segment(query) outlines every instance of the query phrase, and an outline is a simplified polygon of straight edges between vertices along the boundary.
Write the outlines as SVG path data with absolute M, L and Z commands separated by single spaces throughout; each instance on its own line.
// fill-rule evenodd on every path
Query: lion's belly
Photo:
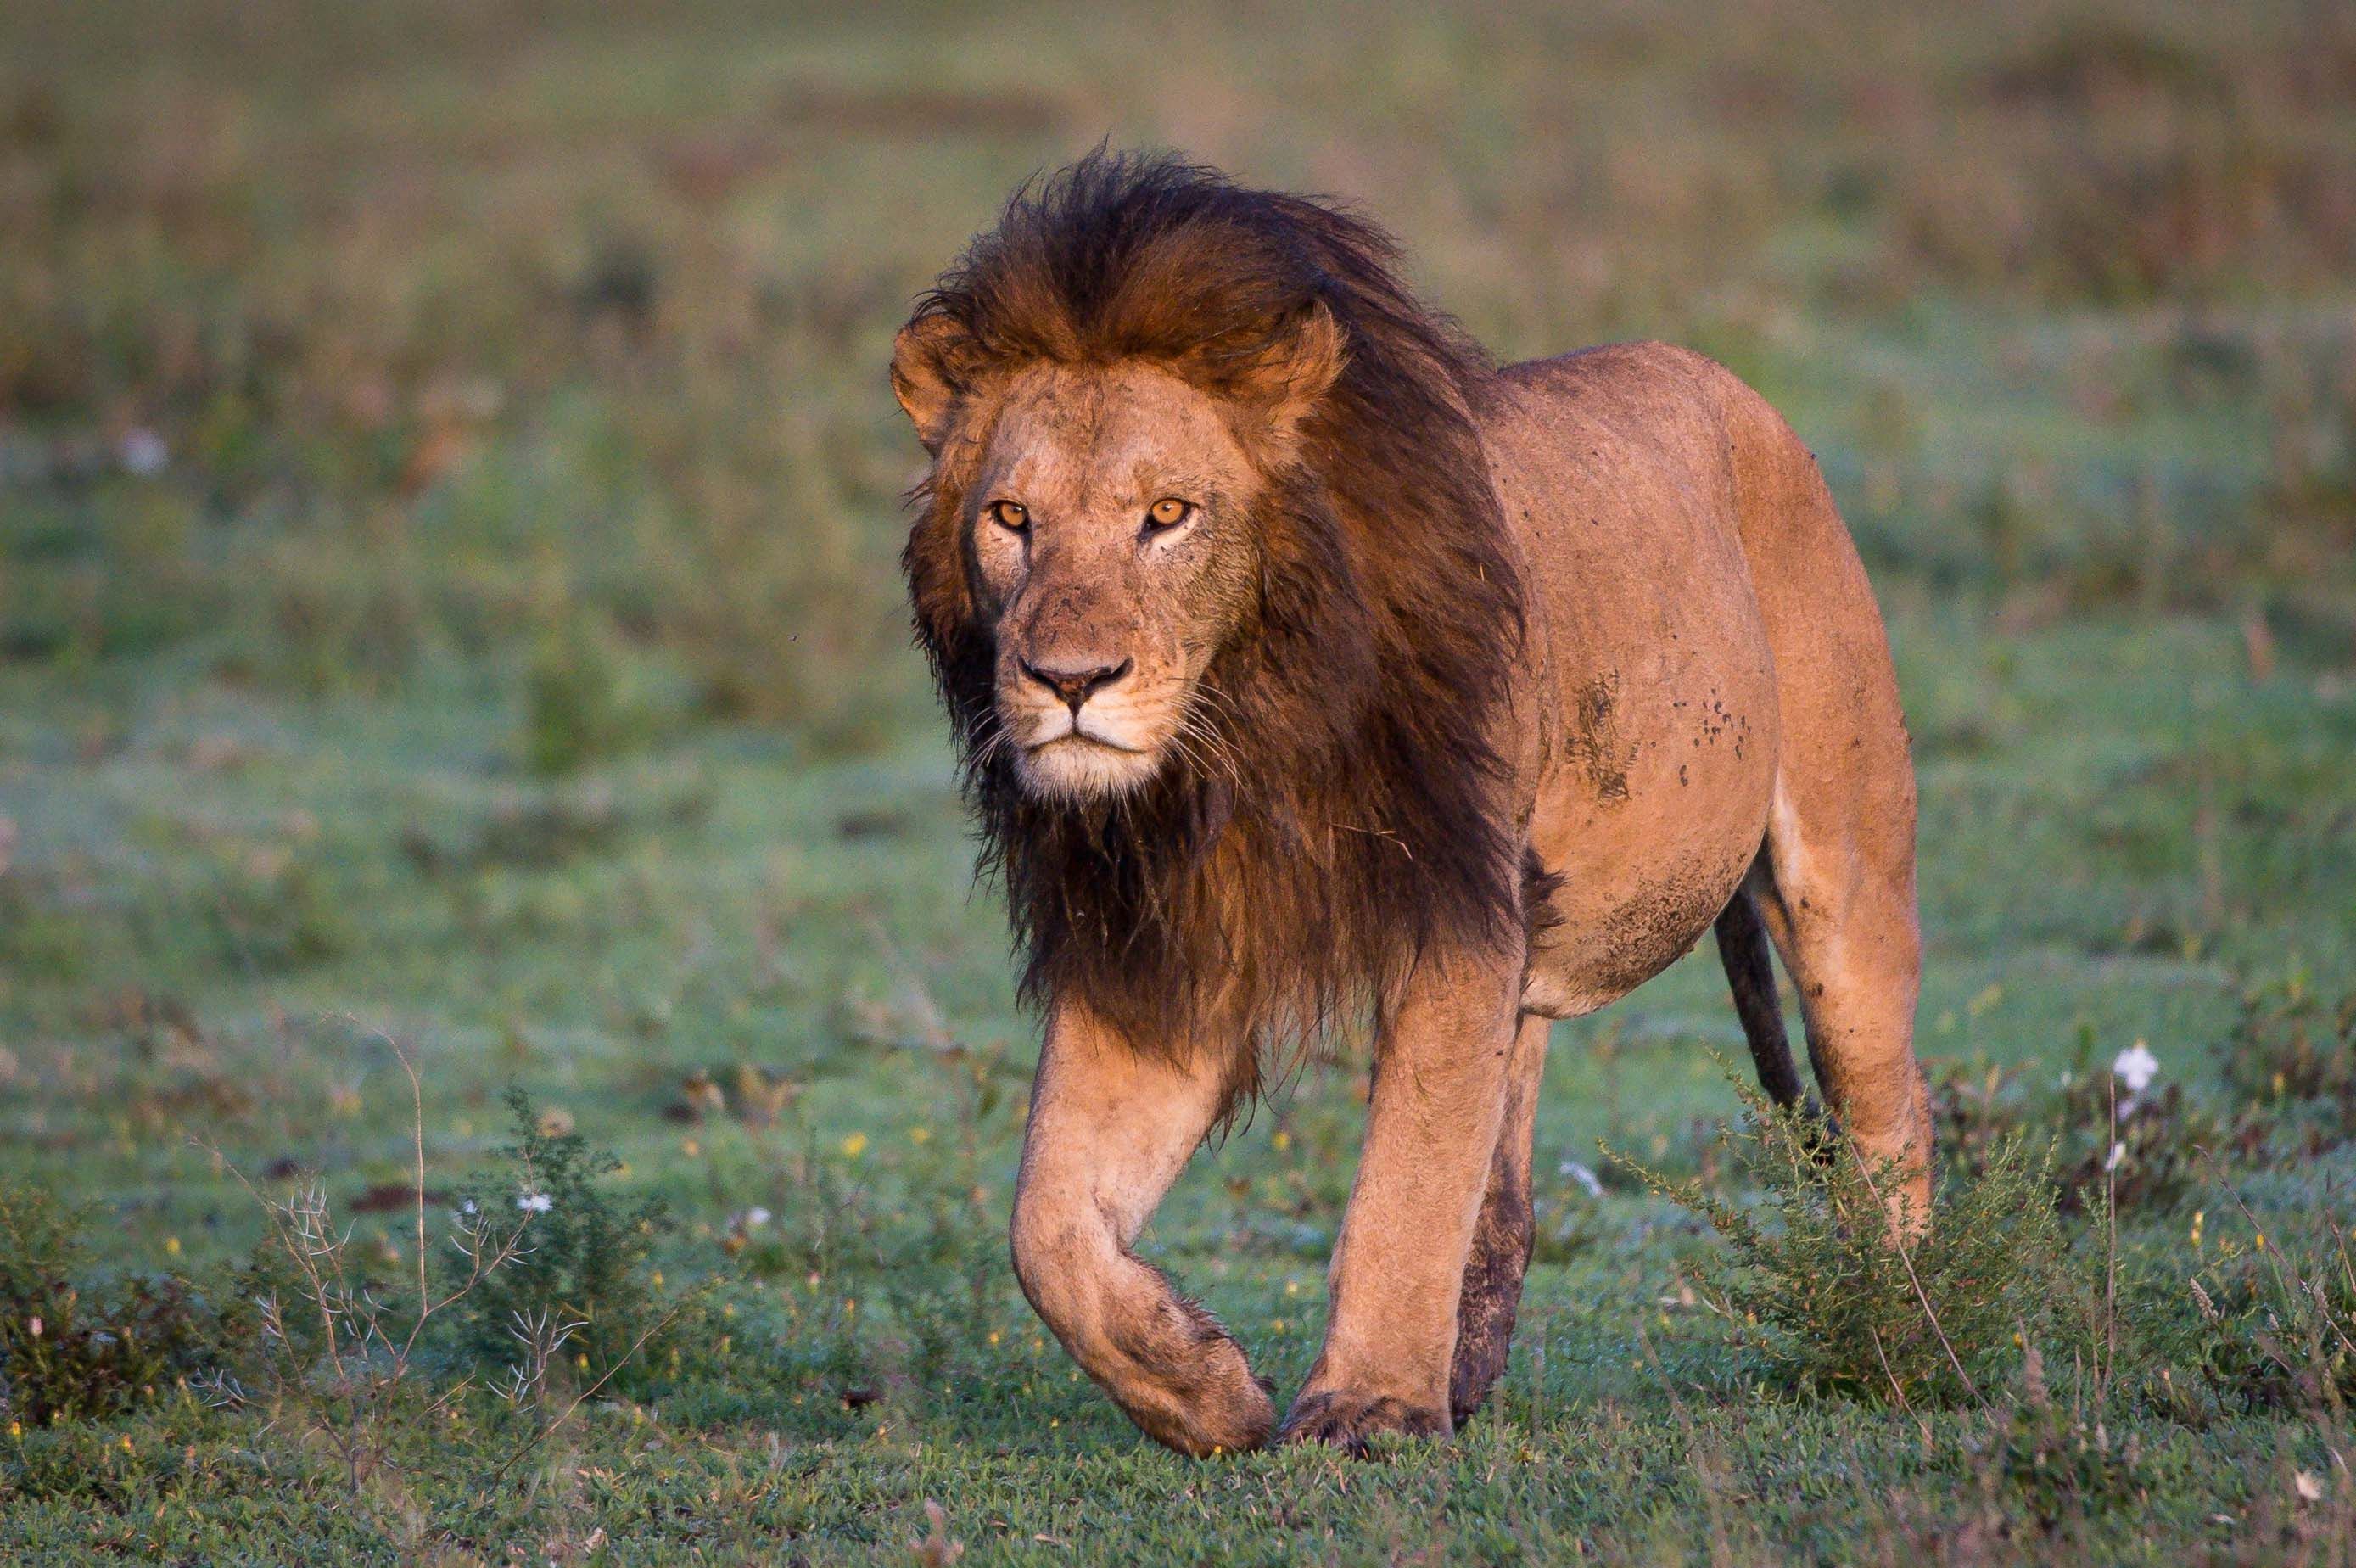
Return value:
M 1602 418 L 1573 401 L 1569 409 L 1542 405 L 1491 435 L 1510 446 L 1497 459 L 1499 488 L 1524 542 L 1533 595 L 1532 719 L 1524 770 L 1530 843 L 1558 883 L 1530 963 L 1524 1004 L 1547 1016 L 1576 1016 L 1616 1000 L 1690 950 L 1727 903 L 1762 847 L 1774 783 L 1778 724 L 1772 660 L 1740 542 L 1731 489 L 1716 456 L 1724 447 L 1708 430 L 1682 425 L 1677 410 L 1606 411 Z
M 1551 923 L 1537 939 L 1526 981 L 1524 1006 L 1553 1018 L 1580 1015 L 1617 1000 L 1690 950 L 1739 886 L 1762 843 L 1772 765 L 1730 758 L 1740 725 L 1699 729 L 1700 747 L 1689 749 L 1689 760 L 1671 767 L 1642 760 L 1628 768 L 1625 795 L 1601 794 L 1575 779 L 1564 779 L 1540 799 L 1532 824 L 1532 846 L 1558 879 L 1547 910 Z M 1675 755 L 1676 736 L 1633 744 L 1640 752 Z M 1742 698 L 1729 692 L 1729 713 L 1743 712 Z M 1712 746 L 1728 751 L 1729 764 L 1708 757 Z M 1760 738 L 1745 738 L 1744 752 L 1764 747 Z
M 1558 881 L 1527 975 L 1525 1005 L 1558 1018 L 1590 1012 L 1629 992 L 1690 950 L 1738 887 L 1762 843 L 1774 776 L 1775 697 L 1757 618 L 1747 607 L 1725 606 L 1726 620 L 1681 630 L 1667 660 L 1634 647 L 1561 683 L 1569 723 L 1534 794 L 1529 842 Z

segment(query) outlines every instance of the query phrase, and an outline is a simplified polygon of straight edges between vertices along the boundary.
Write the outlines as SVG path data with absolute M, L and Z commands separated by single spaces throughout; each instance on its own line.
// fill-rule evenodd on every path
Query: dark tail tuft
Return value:
M 1769 939 L 1749 890 L 1739 888 L 1714 925 L 1717 945 L 1763 1091 L 1779 1106 L 1790 1107 L 1801 1102 L 1804 1091 L 1797 1074 L 1783 1015 Z

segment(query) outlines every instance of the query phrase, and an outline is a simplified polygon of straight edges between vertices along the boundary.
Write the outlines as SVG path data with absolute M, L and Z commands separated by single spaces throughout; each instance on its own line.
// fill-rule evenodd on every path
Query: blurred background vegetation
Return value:
M 700 715 L 784 722 L 856 746 L 913 682 L 892 566 L 898 496 L 916 470 L 877 370 L 903 307 L 1018 180 L 1098 141 L 1180 147 L 1253 180 L 1344 195 L 1398 231 L 1422 285 L 1507 360 L 1624 337 L 1664 336 L 1719 355 L 1783 403 L 1823 456 L 1887 594 L 1973 604 L 2025 628 L 2086 613 L 2227 612 L 2343 652 L 2351 638 L 2356 420 L 2356 21 L 2345 5 L 1979 7 L 1946 15 L 1852 4 L 1490 5 L 1452 16 L 1362 4 L 1290 19 L 1213 5 L 1175 15 L 1025 5 L 1014 19 L 917 7 L 166 5 L 23 7 L 10 25 L 0 139 L 0 474 L 5 474 L 6 657 L 61 668 L 168 655 L 191 677 L 305 693 L 393 691 L 430 671 L 509 682 L 545 724 L 521 755 L 550 768 Z
M 1344 197 L 1399 234 L 1416 282 L 1505 360 L 1647 336 L 1711 352 L 1765 391 L 1820 456 L 1890 615 L 1923 782 L 1924 1043 L 1963 1169 L 2002 1131 L 2069 1129 L 2064 1189 L 2078 1211 L 2105 1182 L 2100 1063 L 2147 1038 L 2169 1086 L 2133 1136 L 2154 1321 L 2201 1326 L 2176 1256 L 2228 1232 L 2328 1214 L 2356 1158 L 2356 8 L 2330 0 L 2077 0 L 1906 8 L 1856 0 L 1180 7 L 409 0 L 83 0 L 0 14 L 0 1173 L 99 1207 L 95 1266 L 124 1271 L 242 1258 L 263 1221 L 229 1174 L 314 1171 L 379 1268 L 398 1270 L 413 1127 L 395 1039 L 423 1072 L 432 1181 L 495 1161 L 509 1081 L 624 1163 L 610 1182 L 672 1217 L 631 1269 L 712 1283 L 732 1320 L 618 1391 L 699 1434 L 670 1454 L 691 1504 L 765 1442 L 842 1444 L 791 1497 L 714 1512 L 758 1538 L 865 1543 L 924 1533 L 906 1510 L 947 1472 L 1027 1537 L 1073 1530 L 1072 1497 L 1114 1498 L 1141 1551 L 1199 1473 L 1139 1458 L 1127 1428 L 1037 1337 L 998 1251 L 1032 1034 L 1010 998 L 999 912 L 973 896 L 942 726 L 911 645 L 895 561 L 919 455 L 884 386 L 886 348 L 911 299 L 1022 179 L 1098 144 L 1177 147 L 1248 180 Z M 1601 1018 L 1563 1026 L 1541 1120 L 1541 1261 L 1508 1394 L 1464 1455 L 1391 1473 L 1415 1516 L 1477 1530 L 1500 1455 L 1537 1478 L 1500 1537 L 1544 1552 L 1693 1511 L 1696 1484 L 1772 1496 L 1835 1440 L 1845 1492 L 1759 1525 L 1783 1545 L 1912 1541 L 1909 1509 L 2021 1509 L 1957 1416 L 1932 1437 L 1835 1404 L 1746 1405 L 1751 1364 L 1669 1326 L 1687 1238 L 1625 1182 L 1588 1190 L 1599 1135 L 1677 1176 L 1720 1182 L 1709 1128 L 1736 1109 L 1710 1058 L 1740 1046 L 1708 955 Z M 1232 1319 L 1280 1379 L 1314 1353 L 1319 1267 L 1351 1168 L 1356 1067 L 1323 1061 L 1184 1184 L 1150 1246 Z M 280 1509 L 290 1557 L 376 1542 L 316 1491 L 238 1482 L 252 1428 L 183 1402 L 135 1434 L 195 1468 L 141 1470 L 104 1431 L 0 1452 L 1 1546 L 132 1538 L 157 1497 L 200 1497 L 172 1552 L 200 1557 Z M 2110 1412 L 2168 1473 L 2167 1507 L 2104 1539 L 2165 1561 L 2265 1481 L 2302 1425 L 2190 1426 L 2170 1393 Z M 1306 1473 L 1293 1506 L 1248 1499 L 1173 1539 L 1400 1540 L 1387 1500 Z M 1688 1414 L 1629 1348 L 1642 1330 L 1718 1394 Z M 440 1520 L 480 1499 L 462 1476 L 358 1516 Z M 530 1530 L 563 1532 L 572 1479 L 514 1505 Z M 2238 1218 L 2202 1160 L 2233 1139 Z M 2134 1376 L 2210 1387 L 2155 1349 Z M 644 1505 L 662 1540 L 698 1509 Z

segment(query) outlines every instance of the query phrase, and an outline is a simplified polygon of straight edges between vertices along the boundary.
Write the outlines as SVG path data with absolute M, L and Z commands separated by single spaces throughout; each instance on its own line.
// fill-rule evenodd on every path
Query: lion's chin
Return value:
M 1019 775 L 1025 789 L 1034 796 L 1053 800 L 1090 801 L 1115 798 L 1141 787 L 1157 772 L 1161 764 L 1158 750 L 1137 749 L 1113 745 L 1082 735 L 1070 733 L 1020 753 Z

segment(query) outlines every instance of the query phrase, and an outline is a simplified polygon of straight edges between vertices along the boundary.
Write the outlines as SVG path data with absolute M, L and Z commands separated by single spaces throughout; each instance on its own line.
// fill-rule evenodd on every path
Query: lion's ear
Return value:
M 928 452 L 937 454 L 948 433 L 958 401 L 965 389 L 957 366 L 969 339 L 964 328 L 945 314 L 923 314 L 907 322 L 895 338 L 889 375 L 895 397 L 914 425 L 918 439 Z
M 1261 403 L 1280 435 L 1290 435 L 1318 405 L 1341 374 L 1347 361 L 1347 334 L 1323 303 L 1315 303 L 1279 349 L 1266 357 L 1247 379 L 1246 393 Z

